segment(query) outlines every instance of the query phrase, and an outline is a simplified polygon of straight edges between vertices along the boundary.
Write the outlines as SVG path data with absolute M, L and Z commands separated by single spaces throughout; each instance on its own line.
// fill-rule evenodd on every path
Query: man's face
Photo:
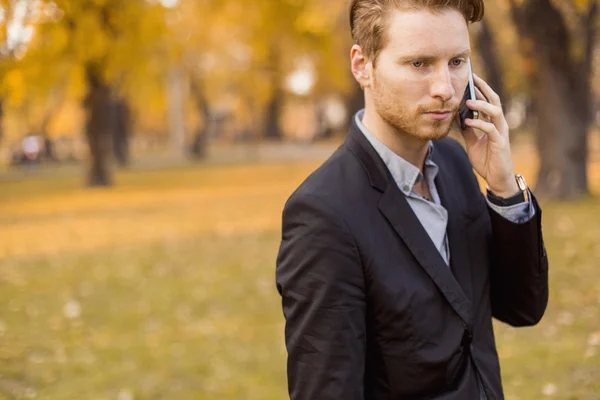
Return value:
M 448 10 L 437 13 L 422 11 L 395 11 L 389 17 L 384 45 L 379 54 L 374 67 L 372 85 L 366 89 L 367 98 L 383 120 L 407 135 L 424 140 L 434 140 L 444 137 L 448 134 L 464 93 L 468 80 L 468 59 L 470 52 L 470 44 L 468 28 L 464 18 L 458 11 Z

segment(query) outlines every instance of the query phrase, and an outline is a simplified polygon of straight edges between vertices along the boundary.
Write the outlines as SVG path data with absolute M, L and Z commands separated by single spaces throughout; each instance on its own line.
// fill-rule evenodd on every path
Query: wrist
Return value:
M 509 198 L 514 196 L 521 192 L 516 180 L 513 177 L 510 181 L 503 185 L 494 187 L 488 184 L 488 190 L 496 196 L 502 198 Z

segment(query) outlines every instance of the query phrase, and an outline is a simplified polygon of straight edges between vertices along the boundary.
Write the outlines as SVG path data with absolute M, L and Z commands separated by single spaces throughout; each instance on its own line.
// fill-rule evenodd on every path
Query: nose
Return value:
M 430 87 L 430 93 L 431 97 L 437 98 L 445 102 L 450 100 L 454 96 L 455 92 L 452 83 L 451 78 L 451 74 L 448 66 L 443 66 L 445 67 L 440 67 L 432 77 L 432 81 Z

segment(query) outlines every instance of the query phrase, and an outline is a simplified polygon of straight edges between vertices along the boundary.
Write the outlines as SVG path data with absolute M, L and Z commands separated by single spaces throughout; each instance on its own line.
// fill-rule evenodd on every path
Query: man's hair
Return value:
M 386 30 L 386 20 L 392 10 L 418 10 L 425 9 L 434 12 L 438 12 L 449 9 L 456 10 L 463 15 L 467 23 L 480 21 L 484 14 L 484 5 L 483 0 L 352 0 L 350 7 L 350 25 L 352 37 L 356 44 L 360 45 L 365 56 L 374 63 L 380 51 L 384 46 L 387 39 L 385 34 Z

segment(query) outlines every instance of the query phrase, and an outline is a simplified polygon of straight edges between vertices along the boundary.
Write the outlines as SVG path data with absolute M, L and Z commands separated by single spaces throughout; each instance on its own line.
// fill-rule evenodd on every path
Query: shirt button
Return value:
M 403 187 L 403 191 L 408 192 L 410 189 L 411 188 L 407 185 L 404 185 Z

